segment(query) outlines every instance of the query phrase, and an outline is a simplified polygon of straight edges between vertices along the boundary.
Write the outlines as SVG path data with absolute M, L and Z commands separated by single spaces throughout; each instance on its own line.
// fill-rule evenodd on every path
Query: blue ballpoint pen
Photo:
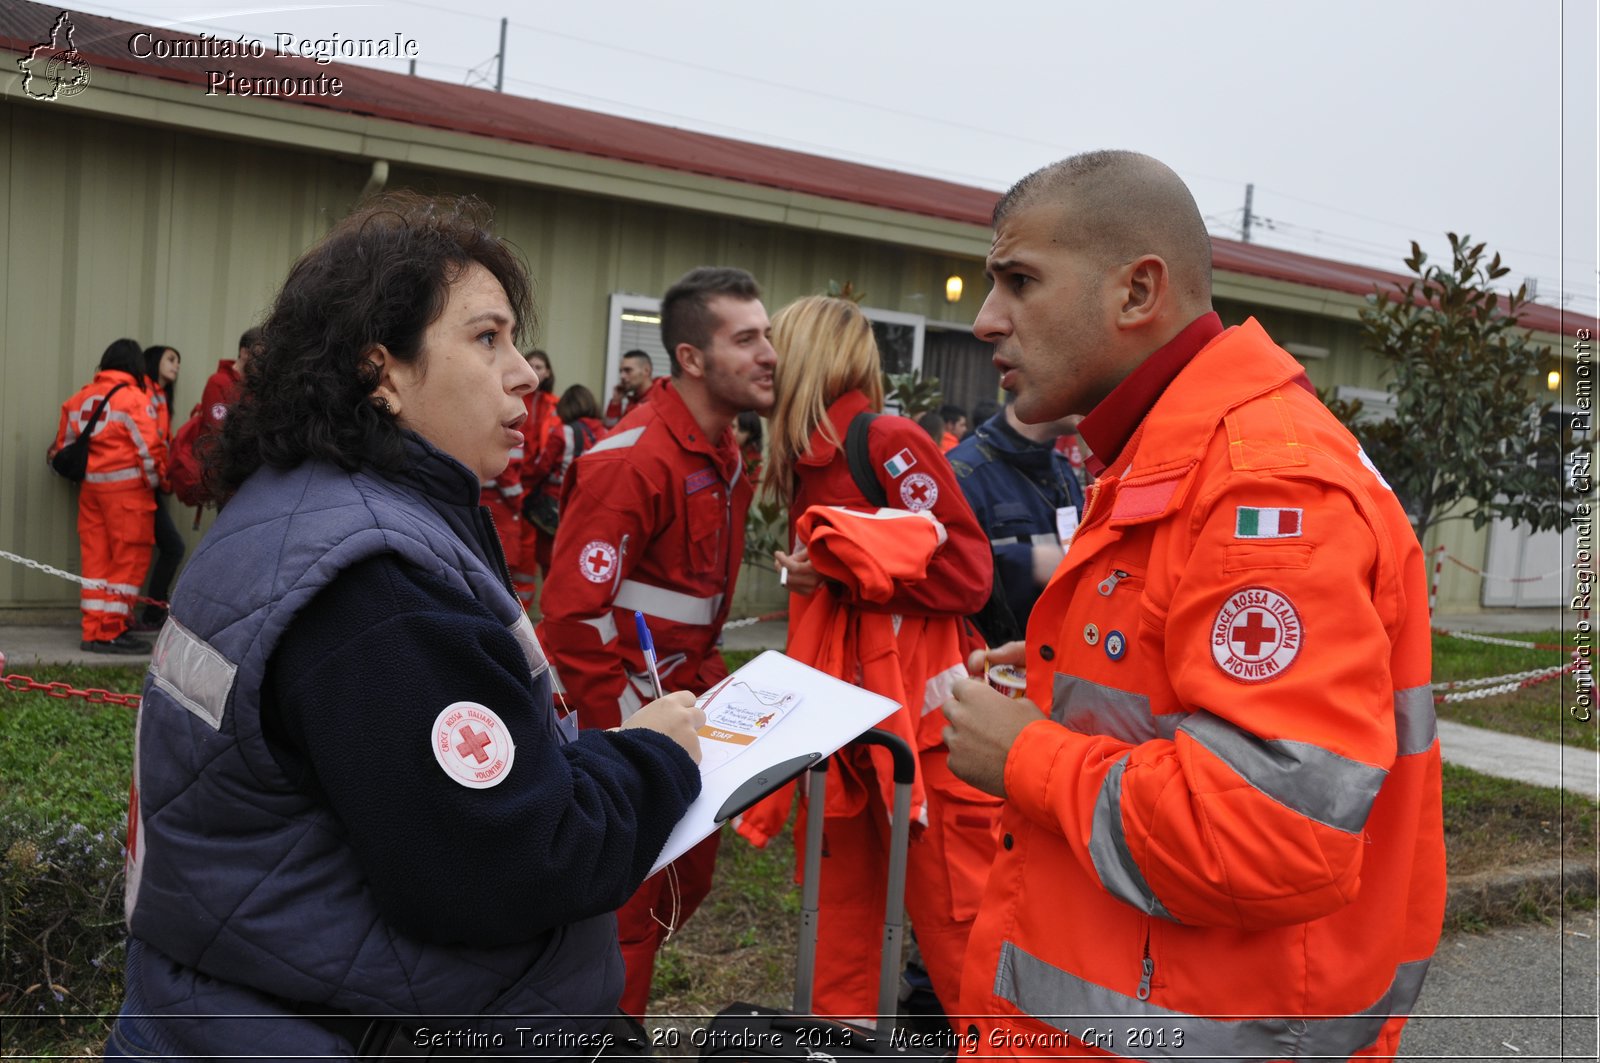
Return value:
M 643 613 L 636 610 L 635 617 L 638 640 L 653 683 L 656 698 L 660 699 L 664 694 L 658 668 L 657 657 L 651 634 Z

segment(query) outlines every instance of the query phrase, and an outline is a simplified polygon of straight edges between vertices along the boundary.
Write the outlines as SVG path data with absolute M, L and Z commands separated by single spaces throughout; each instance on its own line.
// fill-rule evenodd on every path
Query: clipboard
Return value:
M 672 831 L 650 871 L 655 873 L 716 830 L 728 820 L 894 713 L 900 707 L 892 699 L 864 690 L 790 658 L 771 649 L 754 658 L 696 701 L 709 718 L 702 732 L 702 791 Z

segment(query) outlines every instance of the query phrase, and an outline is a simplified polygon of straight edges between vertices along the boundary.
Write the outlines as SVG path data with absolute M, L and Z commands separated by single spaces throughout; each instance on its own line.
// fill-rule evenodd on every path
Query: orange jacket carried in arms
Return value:
M 730 605 L 743 550 L 745 520 L 752 493 L 730 428 L 717 440 L 708 440 L 676 390 L 669 382 L 654 389 L 649 404 L 635 408 L 608 437 L 583 453 L 566 472 L 560 503 L 561 518 L 541 598 L 540 642 L 548 647 L 557 684 L 584 729 L 615 727 L 654 697 L 631 613 L 637 609 L 648 617 L 665 691 L 689 690 L 699 695 L 726 675 L 726 665 L 715 646 Z
M 1430 680 L 1430 638 L 1423 556 L 1402 508 L 1351 436 L 1314 398 L 1298 365 L 1251 320 L 1211 341 L 1168 387 L 1090 496 L 1085 520 L 1028 626 L 1028 697 L 1050 714 L 1022 730 L 1005 764 L 1004 836 L 970 941 L 960 1010 L 979 1016 L 967 1030 L 981 1052 L 1107 1054 L 1144 1059 L 1392 1056 L 1440 933 L 1445 891 L 1438 752 Z
M 145 488 L 158 488 L 166 472 L 167 446 L 159 425 L 159 413 L 154 399 L 132 375 L 120 370 L 98 370 L 91 382 L 63 403 L 53 453 L 77 439 L 102 398 L 119 385 L 125 385 L 112 396 L 95 427 L 90 445 L 85 483 L 104 487 L 112 485 Z
M 959 619 L 949 616 L 874 613 L 852 608 L 853 600 L 884 602 L 897 585 L 925 579 L 934 556 L 947 539 L 946 529 L 928 512 L 884 509 L 871 513 L 812 505 L 796 523 L 797 534 L 825 584 L 811 595 L 790 594 L 788 656 L 900 703 L 900 709 L 876 726 L 901 736 L 914 751 L 939 740 L 944 718 L 937 710 L 962 675 Z M 892 769 L 887 756 L 878 759 L 879 746 L 851 753 L 873 761 L 875 778 L 864 778 L 847 757 L 838 758 L 839 768 L 826 791 L 828 816 L 856 815 L 866 804 L 865 786 L 878 786 L 885 808 L 893 808 Z M 752 807 L 736 820 L 737 829 L 748 840 L 761 847 L 782 829 L 792 806 L 792 783 Z M 926 796 L 920 770 L 914 782 L 912 822 L 926 824 Z M 929 741 L 920 737 L 928 713 L 936 716 Z

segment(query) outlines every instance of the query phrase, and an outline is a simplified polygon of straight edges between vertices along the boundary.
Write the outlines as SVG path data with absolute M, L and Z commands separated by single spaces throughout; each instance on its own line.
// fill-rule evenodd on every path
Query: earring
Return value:
M 376 400 L 375 405 L 379 412 L 385 415 L 392 415 L 392 410 L 389 402 L 386 398 L 380 397 Z

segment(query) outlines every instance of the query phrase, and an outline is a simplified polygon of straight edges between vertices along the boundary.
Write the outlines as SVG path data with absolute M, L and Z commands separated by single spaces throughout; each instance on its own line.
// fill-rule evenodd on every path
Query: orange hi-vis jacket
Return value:
M 62 404 L 54 451 L 76 440 L 102 399 L 117 385 L 125 385 L 112 396 L 93 431 L 84 483 L 102 488 L 113 486 L 147 489 L 158 487 L 166 471 L 167 445 L 159 425 L 159 414 L 154 399 L 132 375 L 119 370 L 98 371 L 91 382 Z
M 560 503 L 561 518 L 541 596 L 540 640 L 548 647 L 558 689 L 584 729 L 614 728 L 655 697 L 631 613 L 643 611 L 650 627 L 665 692 L 687 690 L 700 695 L 728 673 L 716 644 L 729 609 L 743 553 L 745 519 L 753 495 L 730 427 L 717 440 L 708 440 L 670 381 L 652 390 L 650 403 L 634 408 L 609 436 L 584 452 L 566 471 Z
M 876 614 L 852 608 L 854 600 L 883 603 L 897 586 L 926 578 L 931 560 L 949 536 L 931 512 L 885 509 L 866 513 L 837 507 L 811 506 L 796 523 L 796 531 L 820 577 L 844 588 L 838 592 L 826 584 L 810 595 L 790 594 L 788 656 L 900 703 L 900 708 L 876 727 L 897 734 L 915 751 L 940 741 L 944 718 L 939 711 L 955 681 L 965 676 L 958 616 Z M 868 804 L 864 787 L 877 786 L 885 809 L 893 807 L 892 767 L 887 754 L 879 760 L 880 747 L 872 747 L 838 758 L 840 768 L 827 787 L 827 816 L 855 816 Z M 735 820 L 739 833 L 761 847 L 781 830 L 792 806 L 792 783 L 754 805 Z M 913 783 L 912 822 L 926 824 L 926 795 L 920 771 Z M 864 775 L 851 758 L 870 758 L 873 768 Z M 924 741 L 924 719 L 931 713 L 935 718 L 926 730 L 933 738 Z
M 1441 931 L 1445 887 L 1439 756 L 1430 683 L 1430 639 L 1423 555 L 1402 508 L 1355 441 L 1314 398 L 1299 366 L 1252 319 L 1211 341 L 1167 388 L 1090 496 L 1085 521 L 1029 621 L 1027 695 L 1050 715 L 1021 731 L 1006 761 L 1002 842 L 971 938 L 961 997 L 969 1043 L 978 1052 L 1005 1054 L 1107 1054 L 1140 1059 L 1232 1058 L 1246 1060 L 1393 1055 Z

